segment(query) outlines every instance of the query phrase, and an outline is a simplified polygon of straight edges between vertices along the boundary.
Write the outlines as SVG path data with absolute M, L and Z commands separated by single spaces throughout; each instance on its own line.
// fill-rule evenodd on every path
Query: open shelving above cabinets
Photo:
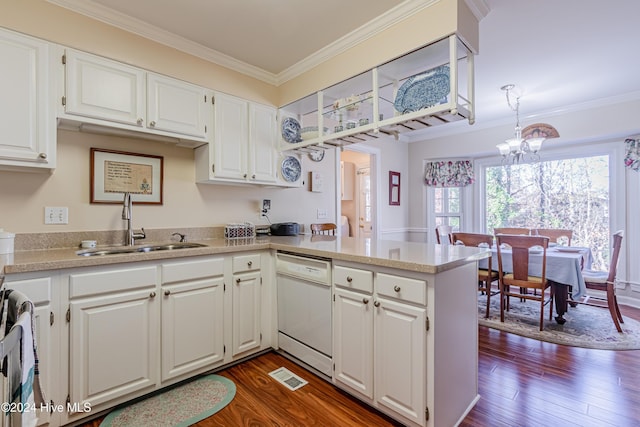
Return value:
M 466 119 L 470 124 L 474 124 L 473 52 L 454 34 L 289 104 L 279 109 L 279 122 L 281 126 L 280 151 L 311 151 L 348 145 L 387 136 L 397 137 L 404 133 Z

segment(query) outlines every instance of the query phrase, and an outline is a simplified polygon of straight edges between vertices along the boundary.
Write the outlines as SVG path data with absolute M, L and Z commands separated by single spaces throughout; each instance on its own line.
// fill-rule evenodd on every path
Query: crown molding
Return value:
M 274 86 L 278 86 L 354 46 L 440 0 L 406 0 L 394 8 L 372 20 L 338 40 L 323 48 L 280 73 L 274 74 L 197 43 L 191 41 L 172 33 L 89 0 L 45 0 L 53 4 L 159 43 L 265 82 Z M 473 2 L 484 2 L 484 0 L 466 0 Z
M 257 79 L 272 85 L 276 85 L 276 75 L 214 50 L 142 21 L 101 5 L 90 0 L 46 0 L 48 2 L 113 26 L 156 42 L 173 48 Z
M 487 0 L 465 0 L 465 2 L 469 8 L 476 18 L 480 21 L 490 13 L 490 8 L 486 1 Z

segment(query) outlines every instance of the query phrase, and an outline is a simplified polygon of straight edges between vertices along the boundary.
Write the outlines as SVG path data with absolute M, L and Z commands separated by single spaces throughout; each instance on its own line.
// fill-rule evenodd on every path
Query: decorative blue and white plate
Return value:
M 301 127 L 298 121 L 291 117 L 286 117 L 282 122 L 281 128 L 282 134 L 284 140 L 290 143 L 294 143 L 302 141 L 301 134 Z
M 397 93 L 394 103 L 394 107 L 398 112 L 407 113 L 415 111 L 432 106 L 438 103 L 446 102 L 446 96 L 450 93 L 449 65 L 443 65 L 409 78 L 402 84 Z
M 287 156 L 282 162 L 281 169 L 282 175 L 285 180 L 289 182 L 295 182 L 300 178 L 301 174 L 301 165 L 297 158 L 292 156 Z

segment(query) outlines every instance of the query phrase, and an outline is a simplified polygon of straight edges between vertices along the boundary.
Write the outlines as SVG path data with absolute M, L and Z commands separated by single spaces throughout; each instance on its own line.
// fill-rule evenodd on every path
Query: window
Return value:
M 609 155 L 595 155 L 597 156 L 547 161 L 531 164 L 513 165 L 508 167 L 498 166 L 488 166 L 485 170 L 485 226 L 489 233 L 496 227 L 560 228 L 573 230 L 572 246 L 590 247 L 594 258 L 592 268 L 605 270 L 608 266 L 610 233 Z
M 462 215 L 461 190 L 459 187 L 450 187 L 448 188 L 433 188 L 434 196 L 434 212 L 435 226 L 443 225 L 447 225 L 451 226 L 453 231 L 460 231 Z

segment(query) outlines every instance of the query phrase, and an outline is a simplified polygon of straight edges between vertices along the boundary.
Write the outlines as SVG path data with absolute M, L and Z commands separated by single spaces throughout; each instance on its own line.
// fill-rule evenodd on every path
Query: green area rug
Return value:
M 618 333 L 610 316 L 609 309 L 578 304 L 575 308 L 570 306 L 564 316 L 567 322 L 563 325 L 557 324 L 555 320 L 548 320 L 549 306 L 545 306 L 545 319 L 543 331 L 539 331 L 539 320 L 540 306 L 538 302 L 532 301 L 521 302 L 516 298 L 511 298 L 510 311 L 505 311 L 505 323 L 500 322 L 499 296 L 492 296 L 489 320 L 485 318 L 486 296 L 479 294 L 478 303 L 478 319 L 480 325 L 547 342 L 585 348 L 615 350 L 633 350 L 640 349 L 640 322 L 623 316 L 625 322 L 621 325 L 624 333 Z
M 196 423 L 212 415 L 227 405 L 234 398 L 236 391 L 235 384 L 228 379 L 218 375 L 207 375 L 184 384 L 112 412 L 104 419 L 100 426 L 109 427 L 134 427 L 158 426 L 185 427 Z

